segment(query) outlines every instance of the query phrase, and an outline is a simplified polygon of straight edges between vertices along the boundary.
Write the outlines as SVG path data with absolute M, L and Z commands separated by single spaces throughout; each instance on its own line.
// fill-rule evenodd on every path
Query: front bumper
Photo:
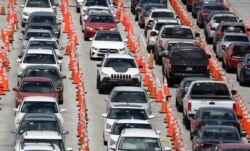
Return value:
M 100 58 L 104 58 L 104 56 L 108 53 L 106 52 L 102 52 L 98 51 L 101 49 L 96 50 L 92 48 L 91 47 L 90 54 L 92 58 L 94 58 L 98 59 L 98 58 L 102 59 Z M 123 51 L 119 51 L 118 49 L 117 53 L 122 54 L 125 54 L 125 50 Z M 111 53 L 115 53 L 117 52 L 109 52 Z
M 140 82 L 137 78 L 133 78 L 129 80 L 121 79 L 113 79 L 106 77 L 101 81 L 101 85 L 102 87 L 106 87 L 121 86 L 136 86 L 140 87 L 141 85 L 141 80 Z

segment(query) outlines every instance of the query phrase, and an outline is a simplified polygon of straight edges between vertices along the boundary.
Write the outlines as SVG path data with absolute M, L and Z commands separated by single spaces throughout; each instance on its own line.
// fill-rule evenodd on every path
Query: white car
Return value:
M 92 40 L 92 41 L 90 49 L 90 59 L 102 58 L 108 53 L 118 53 L 122 54 L 126 53 L 125 49 L 125 45 L 119 32 L 119 31 L 102 30 L 98 30 L 100 31 L 97 31 L 94 37 L 89 39 Z
M 20 63 L 18 70 L 18 74 L 21 74 L 26 67 L 29 66 L 36 65 L 40 65 L 44 64 L 56 67 L 57 69 L 61 71 L 62 60 L 59 61 L 58 58 L 55 53 L 54 50 L 46 49 L 30 49 L 22 56 L 18 56 L 21 57 L 17 59 L 17 62 Z
M 64 121 L 61 113 L 66 112 L 66 109 L 60 109 L 59 105 L 58 105 L 57 101 L 54 97 L 40 96 L 30 96 L 24 98 L 21 105 L 19 105 L 17 109 L 16 107 L 14 110 L 16 112 L 15 123 L 15 127 L 17 128 L 21 120 L 26 113 L 53 113 L 57 116 L 63 126 Z
M 55 144 L 47 143 L 25 143 L 23 144 L 19 146 L 17 146 L 21 148 L 16 148 L 16 150 L 14 151 L 61 151 L 59 147 Z
M 117 54 L 107 54 L 103 60 L 101 64 L 97 64 L 97 67 L 99 67 L 97 71 L 97 81 L 96 85 L 98 90 L 100 94 L 103 93 L 108 92 L 106 91 L 113 87 L 116 86 L 135 86 L 139 87 L 141 86 L 142 78 L 140 74 L 139 67 L 136 62 L 132 54 L 119 54 L 115 53 Z
M 48 12 L 52 12 L 56 13 L 56 6 L 52 6 L 50 0 L 27 0 L 24 5 L 20 5 L 21 9 L 22 7 L 23 9 L 21 17 L 22 22 L 21 24 L 23 28 L 27 22 L 29 17 L 31 13 L 36 12 L 42 12 L 40 11 Z
M 109 139 L 109 134 L 113 125 L 114 122 L 119 119 L 133 119 L 149 121 L 150 119 L 154 118 L 154 115 L 148 115 L 144 107 L 143 106 L 135 105 L 112 105 L 109 109 L 107 113 L 102 114 L 102 115 L 104 118 L 104 128 L 103 135 L 104 145 L 107 145 L 108 137 Z
M 112 13 L 109 7 L 97 6 L 90 6 L 89 8 L 88 6 L 86 10 L 82 10 L 80 13 L 80 24 L 82 24 L 82 29 L 84 32 L 85 24 L 85 20 L 87 20 L 88 16 L 91 14 L 112 14 Z
M 127 150 L 136 151 L 147 151 L 145 150 L 152 151 L 169 151 L 173 150 L 169 147 L 165 147 L 164 150 L 161 144 L 160 137 L 157 131 L 150 129 L 133 129 L 127 128 L 129 129 L 124 129 L 119 137 L 119 139 L 115 148 L 112 148 L 113 151 L 123 151 Z
M 112 148 L 115 148 L 117 141 L 123 129 L 128 128 L 139 128 L 148 129 L 152 129 L 152 127 L 149 121 L 139 120 L 131 119 L 127 119 L 129 120 L 117 120 L 113 125 L 111 129 L 111 131 L 109 135 L 108 144 L 108 149 L 106 150 L 111 151 L 112 151 Z

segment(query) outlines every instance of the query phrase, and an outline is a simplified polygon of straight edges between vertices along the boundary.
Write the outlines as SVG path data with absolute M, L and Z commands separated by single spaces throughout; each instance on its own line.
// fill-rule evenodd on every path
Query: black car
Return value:
M 241 133 L 241 127 L 239 119 L 241 119 L 241 117 L 236 115 L 236 114 L 233 109 L 221 107 L 201 107 L 196 113 L 195 115 L 191 115 L 191 128 L 190 135 L 192 140 L 193 135 L 196 135 L 200 128 L 205 125 L 219 125 L 232 126 L 236 127 L 240 135 Z
M 50 24 L 52 26 L 53 30 L 54 33 L 57 38 L 60 38 L 61 28 L 61 21 L 58 20 L 56 15 L 54 13 L 50 12 L 33 12 L 30 16 L 27 22 L 27 24 L 33 23 L 42 24 L 40 23 L 45 24 Z
M 249 84 L 250 80 L 250 53 L 247 53 L 238 64 L 237 67 L 237 80 L 239 81 L 240 85 L 243 85 L 248 82 Z
M 183 79 L 180 84 L 176 90 L 176 102 L 175 102 L 177 110 L 180 112 L 184 111 L 183 110 L 183 99 L 185 95 L 187 92 L 188 88 L 193 81 L 200 80 L 210 80 L 209 78 L 205 77 L 187 77 Z
M 204 76 L 208 77 L 209 75 L 208 60 L 210 57 L 210 55 L 207 55 L 204 49 L 200 47 L 196 46 L 176 45 L 176 46 L 172 48 L 169 52 L 163 53 L 162 52 L 163 69 L 162 67 L 163 73 L 163 74 L 166 78 L 170 87 L 172 85 L 178 80 L 182 80 L 184 77 L 199 76 Z
M 202 151 L 209 150 L 215 146 L 222 143 L 242 143 L 242 140 L 237 128 L 236 128 L 232 126 L 214 125 L 206 125 L 202 127 L 201 127 L 197 134 L 198 135 L 195 135 L 192 141 L 193 150 L 196 151 Z
M 136 10 L 131 12 L 135 12 L 135 21 L 138 21 L 138 14 L 142 11 L 142 7 L 143 5 L 148 3 L 161 4 L 161 0 L 139 0 L 139 1 L 135 8 L 135 9 Z
M 224 4 L 220 3 L 207 3 L 203 5 L 202 5 L 201 9 L 198 11 L 197 16 L 197 25 L 200 27 L 204 27 L 205 22 L 210 13 L 214 11 L 226 11 L 227 9 Z
M 61 89 L 62 90 L 59 95 L 59 102 L 63 103 L 63 87 L 64 89 L 63 80 L 67 77 L 63 75 L 62 75 L 58 69 L 56 67 L 43 65 L 35 65 L 33 66 L 28 66 L 22 73 L 18 75 L 18 81 L 20 81 L 25 77 L 43 77 L 50 78 L 54 83 L 56 87 Z M 18 83 L 19 85 L 19 82 Z

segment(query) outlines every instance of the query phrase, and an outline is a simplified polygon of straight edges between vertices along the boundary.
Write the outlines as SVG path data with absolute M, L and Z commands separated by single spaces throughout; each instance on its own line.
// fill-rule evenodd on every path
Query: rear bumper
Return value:
M 170 76 L 173 77 L 175 78 L 173 79 L 180 79 L 180 80 L 186 77 L 209 77 L 210 73 L 208 69 L 207 72 L 203 73 L 176 73 L 170 72 Z

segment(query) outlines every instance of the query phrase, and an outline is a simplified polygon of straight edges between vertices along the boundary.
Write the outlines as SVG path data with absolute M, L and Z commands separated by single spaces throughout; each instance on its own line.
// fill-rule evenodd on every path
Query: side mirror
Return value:
M 64 130 L 61 132 L 65 135 L 69 134 L 69 131 L 68 130 Z
M 19 112 L 19 109 L 17 108 L 12 109 L 16 112 Z
M 161 131 L 160 130 L 156 130 L 156 132 L 159 136 L 161 133 Z
M 226 50 L 226 46 L 225 45 L 221 45 L 221 49 L 224 50 Z
M 13 91 L 18 91 L 18 88 L 13 88 Z
M 152 119 L 156 116 L 152 115 L 149 115 L 148 118 L 150 119 Z
M 239 119 L 242 119 L 242 115 L 237 115 L 238 120 Z
M 98 64 L 95 66 L 100 67 L 101 67 L 101 64 Z
M 25 8 L 24 7 L 23 3 L 22 5 L 20 5 L 21 8 Z
M 55 24 L 60 25 L 62 24 L 61 21 L 59 21 Z
M 118 20 L 116 20 L 115 23 L 117 24 L 121 21 Z
M 144 66 L 140 65 L 139 64 L 138 68 L 142 68 Z
M 239 22 L 243 22 L 243 20 L 241 19 L 239 19 Z
M 89 38 L 89 41 L 93 41 L 93 38 Z
M 52 6 L 53 9 L 56 9 L 56 6 Z
M 170 151 L 173 150 L 169 147 L 166 147 L 165 146 L 164 151 Z
M 200 33 L 195 33 L 195 37 L 199 37 L 200 35 Z
M 63 90 L 61 88 L 57 88 L 56 91 L 58 93 L 59 93 Z
M 194 116 L 194 114 L 189 114 L 188 117 L 192 119 L 194 119 L 195 114 Z
M 20 35 L 19 40 L 23 40 L 23 37 L 21 36 Z
M 66 151 L 73 151 L 73 149 L 71 148 L 66 148 Z
M 57 56 L 58 59 L 61 60 L 64 58 L 61 56 Z
M 63 113 L 67 111 L 67 109 L 60 109 L 60 112 Z
M 18 74 L 17 76 L 18 78 L 22 78 L 23 77 L 22 74 Z
M 237 91 L 235 90 L 231 90 L 232 95 L 236 95 L 237 93 Z
M 21 59 L 19 57 L 16 61 L 16 62 L 21 63 Z
M 169 57 L 169 55 L 167 51 L 163 51 L 165 52 L 161 52 L 159 55 L 159 56 L 164 57 Z
M 107 102 L 109 102 L 109 98 L 107 98 L 103 99 Z
M 66 79 L 66 76 L 64 75 L 59 78 L 61 79 Z
M 104 114 L 103 112 L 102 117 L 107 118 L 107 114 L 105 112 Z
M 17 133 L 16 129 L 12 129 L 11 132 L 12 134 L 16 134 Z
M 65 49 L 65 47 L 61 47 L 58 49 L 63 50 Z
M 110 146 L 111 151 L 112 150 L 115 150 L 115 146 Z
M 240 136 L 242 137 L 246 137 L 247 136 L 246 133 L 241 133 Z
M 155 31 L 151 31 L 150 34 L 152 36 L 157 36 L 159 34 Z

